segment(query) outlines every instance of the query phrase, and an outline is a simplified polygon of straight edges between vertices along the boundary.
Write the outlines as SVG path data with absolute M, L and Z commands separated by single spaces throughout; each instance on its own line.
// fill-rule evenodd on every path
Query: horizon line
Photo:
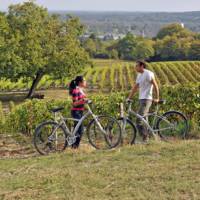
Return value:
M 54 11 L 69 12 L 119 12 L 117 13 L 121 12 L 125 12 L 129 13 L 133 12 L 144 13 L 178 13 L 193 12 L 200 12 L 200 10 L 183 11 L 149 11 L 145 10 L 147 11 L 143 10 L 145 11 L 139 10 L 132 11 L 126 10 L 71 10 L 55 9 L 48 9 L 48 11 Z
M 124 10 L 72 10 L 68 9 L 70 10 L 65 9 L 67 10 L 61 9 L 48 9 L 48 8 L 46 9 L 50 12 L 87 12 L 94 13 L 96 12 L 101 13 L 110 12 L 114 13 L 112 12 L 119 13 L 183 13 L 196 12 L 200 12 L 200 10 L 183 11 L 146 11 L 138 10 L 134 11 Z M 1 12 L 7 12 L 8 9 L 0 9 Z

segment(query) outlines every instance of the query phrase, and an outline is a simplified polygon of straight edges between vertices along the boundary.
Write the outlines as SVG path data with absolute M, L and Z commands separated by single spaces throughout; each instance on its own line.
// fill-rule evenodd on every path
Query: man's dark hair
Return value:
M 147 66 L 145 62 L 146 61 L 142 61 L 140 60 L 135 62 L 138 64 L 140 65 L 138 66 L 143 66 L 145 69 Z

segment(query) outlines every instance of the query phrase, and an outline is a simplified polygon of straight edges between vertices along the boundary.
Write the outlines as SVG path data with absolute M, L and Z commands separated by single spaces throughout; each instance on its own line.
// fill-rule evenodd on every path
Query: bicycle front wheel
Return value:
M 172 111 L 165 113 L 158 121 L 156 125 L 157 131 L 158 129 L 158 134 L 161 138 L 165 140 L 170 139 L 185 139 L 188 133 L 188 123 L 186 118 L 182 113 L 175 111 Z
M 94 148 L 104 150 L 114 148 L 118 146 L 120 144 L 121 140 L 121 128 L 119 123 L 118 122 L 118 121 L 111 117 L 105 116 L 101 116 L 97 117 L 97 120 L 92 120 L 89 124 L 87 129 L 87 133 L 89 142 Z
M 59 152 L 63 151 L 66 147 L 67 146 L 67 142 L 66 137 L 67 135 L 64 128 L 57 123 L 55 122 L 44 122 L 36 128 L 34 136 L 34 145 L 36 149 L 41 155 L 45 155 L 50 153 Z
M 122 144 L 125 145 L 133 145 L 135 142 L 137 130 L 135 126 L 129 119 L 119 118 L 118 121 L 120 124 L 122 131 Z

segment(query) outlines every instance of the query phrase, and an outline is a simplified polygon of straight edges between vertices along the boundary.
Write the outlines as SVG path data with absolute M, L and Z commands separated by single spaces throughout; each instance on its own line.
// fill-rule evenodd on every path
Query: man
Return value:
M 132 98 L 138 90 L 139 88 L 139 107 L 138 114 L 141 114 L 139 115 L 144 116 L 148 114 L 153 101 L 155 102 L 159 102 L 159 90 L 158 85 L 155 79 L 154 73 L 146 69 L 146 63 L 142 61 L 137 61 L 136 64 L 136 70 L 138 73 L 137 79 L 136 80 L 136 84 L 134 85 L 128 98 L 128 100 Z M 139 119 L 138 118 L 136 122 L 138 130 L 140 134 L 143 138 L 143 141 L 147 141 L 148 137 L 148 133 L 147 132 L 146 127 L 144 127 L 141 120 Z M 155 89 L 156 97 L 157 98 L 153 99 L 153 89 Z

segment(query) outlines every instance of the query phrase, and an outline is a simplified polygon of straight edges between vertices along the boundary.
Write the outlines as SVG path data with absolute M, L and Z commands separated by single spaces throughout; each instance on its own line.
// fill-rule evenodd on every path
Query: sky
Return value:
M 37 3 L 46 7 L 50 10 L 64 10 L 87 11 L 170 11 L 175 11 L 179 12 L 186 11 L 200 11 L 200 0 L 36 0 Z M 0 0 L 0 10 L 7 10 L 7 9 L 10 4 L 14 4 L 23 2 L 25 0 Z

